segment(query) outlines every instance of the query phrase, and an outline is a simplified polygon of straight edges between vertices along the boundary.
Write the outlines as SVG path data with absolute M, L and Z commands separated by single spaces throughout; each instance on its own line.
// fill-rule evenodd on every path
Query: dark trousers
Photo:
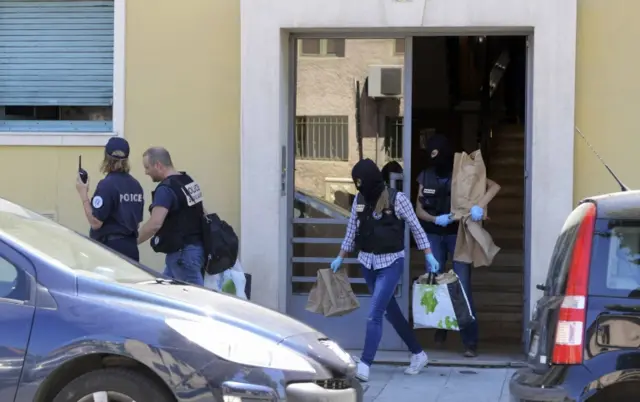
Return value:
M 449 235 L 437 235 L 426 233 L 434 256 L 440 264 L 440 270 L 444 269 L 448 258 L 453 258 L 457 237 L 455 234 Z M 453 270 L 458 276 L 461 284 L 466 294 L 473 313 L 475 316 L 475 310 L 471 290 L 471 266 L 470 264 L 453 261 Z M 460 328 L 460 333 L 464 346 L 471 349 L 476 349 L 478 342 L 478 325 L 476 319 L 473 323 L 464 328 Z M 435 342 L 446 342 L 447 330 L 437 329 L 435 335 Z
M 104 241 L 103 244 L 117 252 L 118 252 L 128 257 L 137 262 L 139 262 L 139 251 L 136 237 L 128 236 L 130 237 L 118 237 L 109 239 L 109 238 Z

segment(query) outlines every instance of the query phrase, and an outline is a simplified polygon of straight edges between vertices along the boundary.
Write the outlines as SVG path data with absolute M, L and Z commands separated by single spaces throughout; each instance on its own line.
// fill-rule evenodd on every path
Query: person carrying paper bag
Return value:
M 452 259 L 453 269 L 459 278 L 474 313 L 471 289 L 471 266 L 467 261 L 458 259 L 455 253 L 458 241 L 459 220 L 463 215 L 454 215 L 452 208 L 453 187 L 454 177 L 453 171 L 454 163 L 454 154 L 453 149 L 447 137 L 442 134 L 438 133 L 429 138 L 426 145 L 429 162 L 428 168 L 419 174 L 417 180 L 419 184 L 419 191 L 416 203 L 416 212 L 431 244 L 432 250 L 443 270 L 448 259 Z M 468 205 L 465 213 L 474 223 L 484 219 L 486 206 L 499 190 L 500 186 L 489 180 L 483 174 L 481 183 L 466 182 L 467 184 L 486 187 L 486 197 L 476 200 L 477 203 Z M 479 338 L 477 322 L 474 322 L 460 331 L 466 357 L 476 357 Z M 441 328 L 435 332 L 435 341 L 437 345 L 442 345 L 446 341 L 447 331 Z
M 412 353 L 411 363 L 404 373 L 413 375 L 417 374 L 427 365 L 428 357 L 418 342 L 409 324 L 403 315 L 393 295 L 404 270 L 404 245 L 405 221 L 409 225 L 419 249 L 424 250 L 426 262 L 432 272 L 439 271 L 438 262 L 431 251 L 429 242 L 413 210 L 411 203 L 404 194 L 386 186 L 380 169 L 370 158 L 357 162 L 352 171 L 352 177 L 358 192 L 353 204 L 347 227 L 347 231 L 338 256 L 331 264 L 332 271 L 337 272 L 347 254 L 357 248 L 362 274 L 372 295 L 371 310 L 369 314 L 363 353 L 357 368 L 356 377 L 362 381 L 368 381 L 369 368 L 373 361 L 382 336 L 382 321 L 386 311 L 386 317 Z

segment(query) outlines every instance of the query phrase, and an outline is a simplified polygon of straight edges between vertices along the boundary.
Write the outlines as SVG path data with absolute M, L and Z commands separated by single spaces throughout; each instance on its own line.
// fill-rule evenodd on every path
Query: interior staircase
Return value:
M 520 124 L 508 124 L 500 126 L 494 133 L 490 141 L 490 156 L 487 168 L 489 178 L 501 185 L 501 190 L 487 208 L 489 219 L 484 226 L 501 250 L 490 267 L 480 267 L 473 270 L 472 284 L 474 300 L 481 329 L 480 334 L 483 341 L 515 344 L 519 344 L 522 338 L 524 291 L 524 251 L 525 149 L 525 139 L 524 126 Z
M 485 227 L 501 250 L 490 267 L 475 267 L 472 272 L 472 290 L 479 326 L 480 342 L 483 348 L 498 345 L 502 347 L 520 347 L 523 330 L 524 279 L 524 208 L 525 180 L 524 176 L 525 142 L 524 128 L 522 124 L 504 125 L 492 135 L 490 149 L 491 153 L 488 164 L 488 177 L 501 186 L 501 190 L 487 208 L 489 220 L 485 222 Z M 411 269 L 410 278 L 414 279 L 425 272 L 424 255 L 414 249 L 411 255 Z M 421 330 L 416 332 L 422 345 L 426 347 L 433 347 L 433 332 L 429 330 Z M 460 342 L 458 333 L 453 333 L 448 337 L 446 347 L 450 349 L 460 348 Z M 451 269 L 451 262 L 447 261 L 447 269 Z

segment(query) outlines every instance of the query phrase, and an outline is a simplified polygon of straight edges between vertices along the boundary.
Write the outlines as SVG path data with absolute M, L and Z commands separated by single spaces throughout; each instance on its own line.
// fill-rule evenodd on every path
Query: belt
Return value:
M 138 237 L 134 234 L 127 235 L 119 234 L 113 234 L 109 235 L 105 235 L 100 239 L 104 242 L 116 240 L 131 238 L 134 239 Z

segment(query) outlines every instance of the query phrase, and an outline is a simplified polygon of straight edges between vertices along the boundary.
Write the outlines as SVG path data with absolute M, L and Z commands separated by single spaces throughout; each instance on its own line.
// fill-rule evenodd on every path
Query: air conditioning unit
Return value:
M 369 65 L 368 84 L 368 96 L 374 98 L 400 98 L 403 94 L 403 66 L 393 65 Z

